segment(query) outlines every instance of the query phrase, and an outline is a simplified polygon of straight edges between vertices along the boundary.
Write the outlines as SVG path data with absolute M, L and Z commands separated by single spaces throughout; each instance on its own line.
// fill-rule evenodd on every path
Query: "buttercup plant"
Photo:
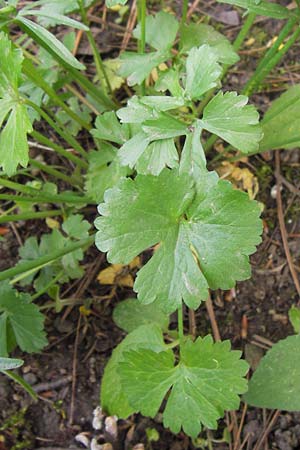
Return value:
M 210 290 L 231 289 L 237 282 L 251 277 L 249 258 L 256 250 L 262 235 L 261 205 L 206 168 L 216 139 L 221 139 L 229 145 L 215 159 L 225 157 L 229 150 L 248 155 L 279 148 L 293 148 L 300 145 L 299 118 L 299 85 L 294 86 L 274 101 L 260 123 L 258 113 L 247 97 L 258 91 L 265 78 L 299 37 L 299 4 L 292 10 L 265 0 L 219 0 L 246 10 L 244 23 L 233 44 L 207 23 L 187 23 L 188 2 L 184 0 L 180 23 L 172 13 L 161 11 L 147 17 L 145 0 L 137 1 L 138 23 L 132 34 L 137 41 L 137 51 L 124 51 L 117 60 L 102 61 L 90 25 L 89 8 L 97 2 L 79 0 L 57 2 L 42 0 L 21 6 L 14 0 L 0 2 L 0 105 L 0 144 L 1 186 L 0 199 L 6 202 L 0 223 L 45 218 L 51 231 L 40 236 L 30 236 L 19 249 L 20 260 L 15 266 L 0 273 L 0 369 L 20 383 L 34 396 L 34 392 L 10 368 L 17 368 L 22 361 L 8 358 L 17 346 L 23 351 L 38 352 L 47 344 L 41 310 L 52 306 L 58 312 L 73 300 L 60 297 L 60 286 L 83 275 L 84 250 L 95 244 L 111 263 L 128 264 L 137 256 L 146 251 L 147 261 L 138 271 L 134 285 L 137 298 L 124 301 L 115 307 L 114 320 L 128 334 L 112 353 L 101 382 L 101 406 L 106 413 L 124 418 L 136 412 L 152 417 L 162 410 L 163 425 L 175 433 L 182 431 L 195 439 L 203 428 L 215 429 L 225 411 L 239 408 L 240 395 L 246 393 L 248 365 L 229 341 L 215 342 L 210 335 L 195 338 L 184 333 L 184 315 L 189 308 L 195 310 L 208 299 Z M 239 60 L 238 52 L 256 18 L 256 13 L 285 21 L 277 39 L 266 52 L 241 93 L 228 91 L 221 86 L 230 67 Z M 261 390 L 278 361 L 278 354 L 284 346 L 299 345 L 298 335 L 284 341 L 267 355 L 250 384 L 246 400 L 256 406 L 281 407 L 282 396 L 275 399 L 277 403 L 267 404 Z M 85 72 L 85 67 L 72 53 L 75 46 L 75 33 L 67 33 L 62 42 L 49 30 L 58 24 L 86 33 L 95 68 L 95 77 L 92 81 Z M 64 163 L 57 166 L 30 154 L 28 140 L 39 151 L 54 152 Z M 87 205 L 98 208 L 95 236 L 86 217 Z M 119 87 L 126 81 L 128 98 L 116 91 L 111 68 L 117 66 Z M 39 121 L 45 122 L 55 135 L 55 140 L 42 133 Z M 177 311 L 177 330 L 169 330 L 169 315 Z M 13 284 L 23 288 L 31 285 L 35 293 L 19 293 Z M 79 134 L 85 132 L 92 147 L 88 152 Z M 40 308 L 34 301 L 45 295 L 51 300 Z M 106 0 L 107 8 L 127 1 Z M 23 32 L 17 39 L 12 32 L 17 26 Z M 44 181 L 37 173 L 43 172 L 52 181 Z M 284 408 L 299 406 L 285 401 Z M 272 386 L 278 387 L 278 377 L 274 377 Z M 297 391 L 297 372 L 292 391 Z

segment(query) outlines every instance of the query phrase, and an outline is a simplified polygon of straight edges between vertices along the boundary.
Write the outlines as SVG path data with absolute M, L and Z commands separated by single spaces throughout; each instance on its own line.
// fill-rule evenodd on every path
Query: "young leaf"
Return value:
M 127 77 L 127 82 L 130 87 L 136 84 L 141 84 L 150 74 L 153 69 L 166 60 L 170 57 L 170 51 L 157 51 L 143 54 L 138 54 L 134 52 L 124 52 L 120 58 L 121 62 L 121 66 L 119 70 L 119 74 L 123 77 Z
M 122 124 L 128 123 L 133 124 L 138 123 L 142 123 L 146 120 L 150 119 L 154 119 L 158 117 L 158 113 L 156 109 L 152 107 L 148 106 L 144 103 L 142 103 L 140 99 L 136 96 L 132 96 L 127 102 L 127 106 L 118 110 L 116 113 Z
M 288 149 L 297 148 L 300 144 L 300 131 L 299 127 L 300 113 L 300 85 L 295 85 L 289 89 L 277 99 L 273 101 L 270 107 L 266 113 L 261 123 L 264 135 L 259 146 L 260 151 L 272 150 L 281 148 Z
M 259 120 L 259 114 L 252 105 L 247 105 L 248 100 L 247 96 L 239 95 L 235 92 L 227 92 L 224 94 L 220 91 L 208 104 L 204 109 L 203 118 L 201 122 L 201 126 L 212 133 L 216 134 L 236 148 L 245 153 L 254 152 L 259 148 L 259 142 L 262 138 L 263 134 L 261 128 L 258 124 Z
M 157 324 L 162 330 L 166 330 L 168 328 L 169 320 L 169 316 L 166 314 L 154 303 L 150 305 L 142 305 L 138 300 L 134 298 L 130 298 L 125 300 L 121 302 L 114 308 L 113 315 L 113 319 L 116 324 L 127 332 L 129 333 L 137 328 L 142 325 L 151 324 Z
M 174 168 L 178 166 L 178 154 L 173 138 L 169 139 L 164 139 L 155 141 L 148 146 L 140 157 L 136 163 L 136 169 L 138 173 L 143 174 L 148 174 L 159 175 L 165 167 Z
M 86 176 L 85 189 L 89 197 L 97 202 L 103 201 L 104 192 L 108 189 L 116 185 L 121 178 L 129 175 L 130 171 L 128 167 L 122 166 L 118 157 L 118 153 L 116 148 L 109 144 L 102 142 L 98 151 L 90 151 L 88 155 L 89 159 L 89 165 Z
M 25 168 L 28 161 L 28 152 L 27 135 L 32 129 L 27 110 L 20 99 L 18 90 L 21 73 L 23 58 L 21 50 L 13 48 L 12 44 L 8 37 L 5 33 L 0 33 L 0 55 L 1 63 L 0 86 L 0 127 L 4 126 L 0 135 L 0 164 L 7 175 L 13 175 L 19 163 Z
M 82 269 L 79 265 L 79 261 L 83 259 L 83 252 L 81 248 L 66 255 L 60 260 L 55 261 L 50 265 L 43 267 L 38 271 L 33 273 L 21 281 L 21 285 L 28 285 L 34 280 L 34 286 L 37 291 L 41 290 L 46 286 L 60 273 L 59 282 L 62 283 L 69 281 L 69 279 L 79 278 L 83 274 Z M 37 259 L 38 258 L 46 255 L 54 249 L 52 248 L 65 248 L 70 242 L 70 237 L 65 237 L 55 228 L 52 233 L 42 235 L 40 242 L 39 244 L 36 237 L 31 237 L 27 239 L 24 245 L 20 248 L 19 253 L 21 259 L 18 264 Z M 72 230 L 70 222 L 66 229 Z
M 216 51 L 211 47 L 205 44 L 198 48 L 193 48 L 189 51 L 186 63 L 186 78 L 185 91 L 188 98 L 195 100 L 199 100 L 205 92 L 216 86 L 222 72 L 222 68 L 218 63 L 218 57 Z
M 175 40 L 176 36 L 179 26 L 179 24 L 175 17 L 172 15 L 163 11 L 161 11 L 154 16 L 146 16 L 146 41 L 149 45 L 157 50 L 165 50 L 170 48 Z M 141 28 L 139 24 L 134 31 L 133 34 L 136 39 L 141 39 Z
M 24 361 L 23 361 L 19 359 L 8 358 L 4 358 L 0 357 L 0 371 L 9 370 L 17 368 L 23 365 Z
M 234 190 L 228 182 L 218 181 L 213 173 L 207 175 L 197 186 L 197 194 L 192 177 L 188 174 L 165 170 L 157 177 L 140 175 L 134 180 L 129 179 L 121 180 L 118 186 L 106 192 L 105 203 L 99 206 L 99 211 L 102 216 L 96 220 L 95 224 L 99 231 L 96 237 L 96 245 L 102 251 L 108 251 L 108 260 L 112 262 L 127 263 L 144 250 L 160 242 L 159 248 L 149 262 L 139 271 L 134 287 L 142 303 L 150 303 L 157 299 L 166 311 L 172 312 L 180 305 L 183 298 L 189 307 L 197 308 L 201 300 L 207 299 L 207 287 L 228 289 L 234 286 L 235 281 L 247 278 L 251 274 L 247 256 L 255 251 L 255 245 L 260 242 L 261 224 L 259 219 L 260 209 L 257 203 L 249 200 L 247 194 Z
M 152 141 L 171 138 L 184 135 L 187 133 L 187 125 L 174 117 L 160 112 L 156 119 L 150 119 L 143 122 L 142 127 L 143 131 L 149 136 L 149 140 Z
M 62 227 L 66 234 L 68 234 L 70 238 L 71 237 L 77 239 L 82 239 L 86 237 L 88 237 L 89 233 L 88 233 L 91 226 L 88 221 L 84 220 L 83 221 L 83 216 L 79 214 L 75 214 L 68 217 L 64 222 L 62 226 Z
M 142 325 L 133 331 L 115 348 L 109 361 L 105 368 L 104 374 L 102 379 L 101 388 L 101 407 L 110 415 L 116 415 L 121 418 L 126 418 L 135 411 L 129 404 L 121 385 L 118 370 L 120 362 L 124 360 L 124 353 L 129 350 L 136 349 L 150 349 L 154 352 L 160 352 L 166 349 L 160 327 L 155 324 L 149 324 L 147 325 Z
M 255 0 L 217 0 L 221 3 L 225 3 L 238 6 L 239 7 L 244 8 L 253 13 L 260 15 L 277 19 L 285 19 L 293 15 L 293 12 L 288 10 L 287 8 L 276 3 L 263 0 L 259 1 Z
M 267 353 L 261 361 L 257 369 L 251 379 L 249 385 L 249 390 L 245 396 L 246 402 L 253 406 L 264 408 L 277 409 L 291 411 L 300 411 L 300 360 L 297 356 L 300 351 L 300 335 L 294 335 L 278 342 Z
M 167 393 L 171 389 L 163 415 L 164 426 L 170 428 L 172 432 L 177 433 L 182 429 L 185 433 L 194 438 L 200 433 L 202 424 L 211 429 L 217 428 L 217 420 L 224 415 L 224 410 L 239 408 L 239 395 L 247 390 L 247 383 L 244 377 L 248 369 L 248 364 L 240 359 L 241 351 L 230 351 L 230 345 L 229 341 L 213 343 L 211 336 L 207 336 L 203 339 L 199 337 L 195 342 L 187 341 L 181 348 L 180 364 L 174 366 L 174 353 L 170 350 L 157 353 L 151 350 L 134 350 L 124 353 L 124 359 L 119 364 L 119 371 L 123 388 L 130 404 L 135 410 L 147 416 L 154 417 L 157 413 Z
M 118 120 L 114 111 L 104 113 L 100 116 L 98 116 L 95 122 L 95 129 L 91 130 L 91 134 L 96 138 L 103 140 L 105 140 L 116 143 L 121 145 L 125 143 L 129 138 L 129 129 L 127 125 L 122 125 Z
M 7 282 L 0 282 L 0 325 L 1 331 L 0 350 L 0 354 L 4 356 L 8 355 L 7 339 L 8 327 L 11 327 L 17 344 L 23 351 L 30 352 L 36 352 L 41 350 L 47 343 L 43 327 L 44 317 L 39 311 L 39 309 L 36 305 L 32 304 L 30 295 L 16 292 Z
M 193 47 L 198 47 L 204 44 L 209 45 L 215 52 L 217 56 L 219 62 L 226 64 L 232 64 L 236 63 L 239 59 L 239 57 L 226 37 L 217 31 L 211 26 L 203 23 L 198 24 L 194 23 L 190 23 L 189 25 L 184 25 L 181 32 L 181 41 L 180 41 L 183 52 L 187 52 Z

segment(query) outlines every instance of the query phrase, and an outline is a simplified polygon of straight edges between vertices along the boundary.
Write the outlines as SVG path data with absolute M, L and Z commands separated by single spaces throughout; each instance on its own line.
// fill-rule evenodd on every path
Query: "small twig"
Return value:
M 247 442 L 250 436 L 250 432 L 248 432 L 245 437 L 241 445 L 238 450 L 242 450 Z
M 206 307 L 209 317 L 211 324 L 212 329 L 215 341 L 221 341 L 221 337 L 215 315 L 211 298 L 209 293 L 209 295 L 205 303 Z
M 71 397 L 70 410 L 69 425 L 73 425 L 75 406 L 75 394 L 76 390 L 77 372 L 77 358 L 78 350 L 79 338 L 79 334 L 81 322 L 81 315 L 79 315 L 76 332 L 74 347 L 73 361 L 72 368 L 72 393 Z
M 124 51 L 127 47 L 136 21 L 137 15 L 136 0 L 134 0 L 132 4 L 130 14 L 127 23 L 126 28 L 121 46 L 121 51 Z
M 280 414 L 280 410 L 276 410 L 273 415 L 273 416 L 270 420 L 268 425 L 264 431 L 261 437 L 258 441 L 253 450 L 259 450 L 263 444 L 265 440 L 268 436 L 279 415 Z
M 291 255 L 288 243 L 287 233 L 285 225 L 281 192 L 282 181 L 280 173 L 280 154 L 278 150 L 275 153 L 275 158 L 276 168 L 275 172 L 277 184 L 277 192 L 276 196 L 277 206 L 277 211 L 280 230 L 283 244 L 288 264 L 293 281 L 298 294 L 300 297 L 300 285 L 297 273 L 296 272 Z
M 243 408 L 242 415 L 239 426 L 237 433 L 236 439 L 234 445 L 233 450 L 238 450 L 238 447 L 240 442 L 240 438 L 244 422 L 248 406 L 247 403 L 245 403 Z
M 67 376 L 60 379 L 52 381 L 53 382 L 45 382 L 37 384 L 33 386 L 32 385 L 33 390 L 37 393 L 48 391 L 50 390 L 54 390 L 67 384 L 71 381 L 72 381 L 72 376 Z
M 189 308 L 189 332 L 193 339 L 196 337 L 197 332 L 195 316 L 195 311 L 193 309 Z

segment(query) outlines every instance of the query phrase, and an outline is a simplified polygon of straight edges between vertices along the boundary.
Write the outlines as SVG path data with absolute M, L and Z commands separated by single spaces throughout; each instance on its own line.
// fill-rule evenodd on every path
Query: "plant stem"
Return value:
M 80 248 L 85 247 L 89 247 L 94 241 L 94 235 L 89 236 L 89 237 L 79 241 L 71 243 L 62 249 L 56 250 L 51 253 L 35 259 L 34 261 L 28 261 L 21 263 L 14 267 L 0 272 L 0 281 L 15 277 L 33 270 L 37 270 L 42 266 L 46 265 Z M 14 280 L 11 281 L 14 282 Z
M 243 93 L 248 96 L 255 92 L 257 88 L 262 82 L 270 72 L 281 59 L 298 37 L 298 33 L 299 27 L 297 29 L 289 39 L 288 41 L 280 51 L 279 49 L 283 42 L 292 30 L 297 21 L 297 18 L 293 18 L 289 19 L 281 31 L 276 41 L 272 46 L 266 53 L 258 65 L 254 73 L 248 81 L 244 89 L 243 88 Z
M 88 93 L 89 93 L 92 98 L 98 102 L 103 106 L 105 110 L 114 110 L 118 108 L 118 105 L 111 100 L 111 99 L 101 92 L 99 86 L 96 86 L 80 72 L 74 68 L 67 66 L 67 69 L 70 74 L 72 74 L 74 80 Z
M 0 177 L 0 185 L 16 191 L 22 193 L 27 194 L 32 197 L 22 197 L 6 194 L 0 194 L 0 199 L 9 199 L 13 200 L 14 196 L 19 201 L 43 202 L 58 203 L 68 203 L 83 204 L 90 203 L 91 201 L 89 198 L 82 196 L 66 194 L 51 194 L 44 192 L 42 192 L 37 189 L 8 180 Z
M 61 129 L 54 121 L 44 110 L 34 103 L 26 99 L 24 99 L 24 103 L 26 104 L 38 112 L 39 115 L 44 118 L 53 129 L 75 150 L 82 156 L 87 160 L 88 156 L 86 152 L 76 139 L 66 131 Z M 87 169 L 88 165 L 86 162 L 86 167 Z
M 79 0 L 80 11 L 83 23 L 89 28 L 86 32 L 87 37 L 92 51 L 96 67 L 97 75 L 99 80 L 99 84 L 101 81 L 102 74 L 105 80 L 109 92 L 113 97 L 113 91 L 107 74 L 100 54 L 97 48 L 96 42 L 90 29 L 90 26 L 86 11 L 84 7 L 83 0 Z
M 178 327 L 179 341 L 182 342 L 184 337 L 183 320 L 183 309 L 182 304 L 178 309 Z
M 54 216 L 58 216 L 63 214 L 63 210 L 46 210 L 48 211 L 32 212 L 28 212 L 17 214 L 5 215 L 1 215 L 0 218 L 0 224 L 19 221 L 22 220 L 29 220 L 45 218 Z
M 143 54 L 145 53 L 146 41 L 146 0 L 138 0 L 138 19 L 140 24 L 141 30 L 141 36 L 138 43 L 139 49 L 139 53 Z M 141 95 L 144 96 L 145 94 L 145 79 L 142 83 L 141 88 Z
M 188 6 L 188 0 L 183 0 L 182 3 L 182 9 L 181 18 L 180 27 L 181 31 L 186 22 L 187 18 Z
M 1 371 L 6 375 L 14 381 L 22 386 L 25 391 L 31 396 L 34 401 L 36 401 L 38 400 L 38 396 L 37 394 L 29 384 L 20 376 L 16 373 L 10 370 L 6 371 Z
M 233 43 L 233 47 L 236 52 L 240 51 L 241 46 L 248 35 L 249 32 L 256 18 L 256 14 L 254 13 L 249 13 L 243 25 L 234 42 Z
M 22 69 L 23 73 L 49 96 L 56 105 L 61 107 L 69 116 L 71 118 L 77 122 L 80 126 L 88 130 L 88 131 L 92 128 L 90 124 L 86 122 L 70 108 L 62 101 L 55 91 L 40 75 L 33 64 L 27 58 L 23 62 Z
M 56 144 L 37 131 L 35 131 L 35 130 L 31 132 L 31 136 L 38 142 L 41 144 L 53 149 L 56 152 L 62 156 L 66 158 L 77 165 L 77 166 L 81 168 L 86 169 L 88 168 L 88 164 L 87 162 L 82 160 L 75 155 L 73 153 L 66 150 L 62 147 L 60 145 Z M 46 115 L 47 114 L 43 112 L 43 114 L 45 114 Z M 48 118 L 52 121 L 50 117 Z
M 60 179 L 64 181 L 74 187 L 78 189 L 78 180 L 69 175 L 67 175 L 55 169 L 49 165 L 44 164 L 37 160 L 33 159 L 29 159 L 30 164 L 35 167 L 48 174 L 58 179 Z
M 45 286 L 36 293 L 37 294 L 32 295 L 32 300 L 34 300 L 38 298 L 46 292 L 49 288 L 50 287 L 54 284 L 63 276 L 64 272 L 63 270 L 62 270 Z

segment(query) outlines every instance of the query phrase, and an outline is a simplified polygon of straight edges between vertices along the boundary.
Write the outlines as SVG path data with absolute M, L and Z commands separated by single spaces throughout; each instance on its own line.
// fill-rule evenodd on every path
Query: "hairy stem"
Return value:
M 87 152 L 84 149 L 72 135 L 65 130 L 61 129 L 56 122 L 52 119 L 48 113 L 47 113 L 41 108 L 34 103 L 26 99 L 24 99 L 24 103 L 26 104 L 38 112 L 39 115 L 45 119 L 48 123 L 64 140 L 82 156 L 86 159 L 88 158 Z M 87 169 L 88 165 L 86 162 L 86 167 Z
M 63 210 L 46 210 L 48 211 L 32 212 L 28 212 L 16 214 L 9 214 L 1 215 L 0 218 L 0 224 L 19 221 L 22 220 L 27 220 L 40 219 L 54 216 L 58 216 L 63 214 Z
M 21 263 L 14 267 L 0 272 L 0 281 L 15 277 L 21 274 L 27 273 L 30 271 L 37 270 L 41 267 L 50 263 L 80 248 L 90 247 L 94 241 L 94 235 L 92 235 L 87 238 L 70 244 L 61 249 L 56 250 L 48 254 L 38 258 L 32 261 L 28 261 Z
M 34 65 L 27 59 L 25 59 L 22 66 L 22 70 L 25 75 L 46 93 L 50 97 L 54 104 L 61 107 L 69 116 L 71 118 L 77 122 L 80 126 L 88 130 L 88 131 L 92 128 L 90 124 L 86 122 L 62 101 L 60 97 L 56 93 L 54 89 L 45 81 L 36 69 Z
M 281 59 L 288 50 L 292 44 L 291 43 L 288 47 L 286 42 L 286 44 L 280 51 L 279 49 L 286 38 L 289 35 L 298 19 L 293 17 L 294 18 L 289 19 L 285 25 L 282 29 L 277 39 L 270 49 L 266 53 L 258 65 L 254 73 L 249 80 L 244 88 L 243 93 L 247 95 L 251 95 L 256 90 L 259 85 L 266 77 L 275 66 Z M 299 27 L 289 40 L 288 42 L 292 39 L 292 43 L 294 43 L 293 35 L 298 31 Z
M 57 153 L 69 160 L 79 167 L 83 169 L 84 169 L 88 168 L 88 164 L 87 162 L 82 160 L 75 155 L 73 153 L 66 150 L 64 148 L 57 144 L 53 142 L 43 135 L 37 131 L 35 131 L 35 130 L 31 132 L 31 136 L 38 142 L 41 144 L 46 146 L 52 149 Z M 49 116 L 48 116 L 51 121 L 55 126 L 55 124 Z M 47 115 L 44 111 L 43 113 L 44 115 L 43 117 Z
M 54 177 L 55 178 L 62 180 L 69 184 L 75 188 L 81 190 L 78 186 L 79 182 L 73 177 L 69 175 L 67 175 L 55 169 L 51 166 L 47 164 L 44 164 L 37 160 L 33 159 L 29 159 L 30 164 L 35 167 L 48 174 Z

